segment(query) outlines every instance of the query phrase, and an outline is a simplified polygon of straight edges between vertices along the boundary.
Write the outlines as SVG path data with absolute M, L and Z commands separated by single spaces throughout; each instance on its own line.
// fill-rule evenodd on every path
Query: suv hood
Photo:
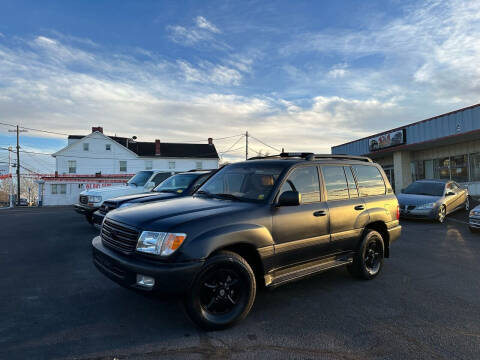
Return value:
M 123 185 L 121 186 L 115 186 L 105 187 L 97 189 L 91 189 L 83 191 L 79 194 L 83 195 L 98 196 L 102 196 L 102 200 L 104 200 L 123 195 L 128 195 L 133 194 L 142 193 L 146 191 L 143 186 L 139 186 L 139 187 L 127 185 Z
M 173 193 L 148 192 L 147 192 L 145 193 L 135 194 L 116 197 L 108 200 L 106 200 L 110 203 L 114 203 L 118 205 L 127 202 L 132 202 L 137 203 L 159 200 L 164 200 L 178 197 L 178 195 Z
M 224 215 L 240 211 L 248 211 L 260 205 L 253 203 L 198 197 L 188 197 L 176 198 L 158 202 L 149 203 L 139 206 L 122 208 L 108 213 L 107 218 L 144 230 L 146 229 L 154 231 L 167 231 L 171 228 L 189 221 L 215 217 L 218 215 Z
M 437 202 L 441 197 L 437 196 L 418 195 L 416 194 L 406 194 L 402 193 L 397 196 L 398 201 L 400 205 L 414 205 L 416 206 L 424 204 Z

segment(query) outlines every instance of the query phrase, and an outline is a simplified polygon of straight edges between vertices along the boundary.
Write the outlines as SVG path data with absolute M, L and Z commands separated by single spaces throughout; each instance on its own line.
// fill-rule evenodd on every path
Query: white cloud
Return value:
M 216 33 L 220 33 L 220 30 L 214 25 L 205 18 L 203 16 L 199 16 L 195 19 L 197 27 Z
M 200 45 L 213 47 L 219 49 L 230 49 L 230 46 L 214 37 L 222 32 L 204 17 L 203 16 L 199 16 L 194 19 L 194 26 L 189 26 L 173 25 L 167 26 L 167 29 L 170 33 L 170 39 L 175 42 L 187 46 L 200 46 Z
M 467 104 L 479 101 L 480 85 L 480 68 L 477 64 L 480 57 L 480 2 L 457 0 L 449 1 L 431 0 L 407 8 L 405 15 L 385 23 L 370 22 L 367 29 L 354 32 L 340 29 L 304 34 L 297 37 L 279 50 L 282 56 L 289 56 L 299 52 L 328 54 L 330 56 L 338 56 L 350 63 L 367 56 L 374 57 L 376 62 L 372 68 L 364 67 L 356 69 L 352 66 L 348 68 L 348 78 L 344 79 L 352 89 L 360 93 L 365 92 L 372 94 L 375 89 L 390 93 L 394 87 L 398 91 L 397 96 L 403 96 L 406 100 L 417 99 L 420 92 L 443 103 L 450 102 L 453 98 L 461 99 L 461 103 Z M 347 74 L 340 69 L 330 69 L 326 75 L 337 80 Z M 389 90 L 385 84 L 390 84 Z

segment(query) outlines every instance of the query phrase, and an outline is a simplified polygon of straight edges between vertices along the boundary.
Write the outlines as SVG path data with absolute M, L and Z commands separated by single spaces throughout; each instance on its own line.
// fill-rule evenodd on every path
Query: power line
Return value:
M 225 151 L 219 153 L 221 153 L 226 152 L 230 150 L 242 139 L 244 135 L 242 133 L 237 140 Z
M 253 136 L 249 135 L 250 137 L 266 146 L 276 151 L 280 152 L 282 151 L 272 146 L 267 144 L 261 140 Z

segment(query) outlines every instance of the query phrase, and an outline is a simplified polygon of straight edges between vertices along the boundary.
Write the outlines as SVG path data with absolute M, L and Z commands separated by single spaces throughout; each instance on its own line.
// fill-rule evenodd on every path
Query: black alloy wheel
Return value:
M 368 230 L 365 234 L 353 259 L 353 263 L 348 266 L 349 272 L 354 276 L 361 279 L 370 280 L 377 276 L 380 272 L 383 265 L 385 248 L 383 239 L 381 234 L 374 230 Z
M 253 304 L 256 293 L 256 286 L 254 273 L 248 263 L 241 257 L 237 254 L 232 252 L 222 251 L 209 258 L 198 275 L 189 293 L 186 295 L 185 302 L 187 313 L 192 320 L 200 327 L 207 330 L 219 330 L 231 326 L 242 319 L 247 316 Z

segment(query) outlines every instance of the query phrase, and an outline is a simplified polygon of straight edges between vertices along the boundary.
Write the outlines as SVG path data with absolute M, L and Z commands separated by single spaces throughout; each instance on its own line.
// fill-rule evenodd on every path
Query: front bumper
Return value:
M 469 227 L 472 228 L 476 229 L 480 229 L 480 217 L 469 217 Z
M 100 208 L 98 207 L 91 207 L 87 205 L 79 204 L 75 204 L 73 205 L 76 212 L 83 215 L 90 215 Z
M 180 294 L 189 289 L 196 275 L 200 270 L 203 265 L 203 261 L 199 261 L 183 263 L 161 263 L 145 259 L 132 258 L 118 253 L 108 248 L 103 245 L 99 235 L 92 240 L 92 249 L 93 261 L 98 270 L 112 280 L 125 287 L 164 294 Z M 155 285 L 150 288 L 137 285 L 136 278 L 137 273 L 155 278 Z
M 400 215 L 402 218 L 406 218 L 429 219 L 434 219 L 437 217 L 438 213 L 438 208 L 433 208 L 429 209 L 422 209 L 404 210 L 400 209 Z

